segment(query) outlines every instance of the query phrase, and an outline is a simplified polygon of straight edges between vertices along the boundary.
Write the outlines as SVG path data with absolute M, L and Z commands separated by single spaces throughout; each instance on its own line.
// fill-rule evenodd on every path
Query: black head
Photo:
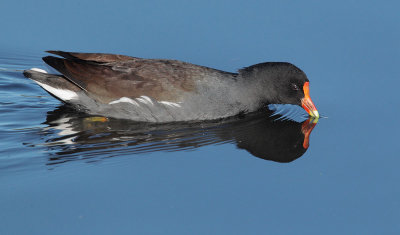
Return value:
M 254 79 L 257 85 L 262 87 L 265 91 L 263 91 L 268 103 L 285 104 L 290 104 L 302 106 L 310 115 L 317 116 L 318 113 L 309 96 L 309 80 L 304 72 L 293 64 L 285 62 L 267 62 L 250 66 L 239 71 L 239 73 L 246 77 Z

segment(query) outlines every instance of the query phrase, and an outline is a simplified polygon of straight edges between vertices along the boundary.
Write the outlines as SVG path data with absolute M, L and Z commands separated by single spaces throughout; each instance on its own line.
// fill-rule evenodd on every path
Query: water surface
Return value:
M 342 1 L 331 3 L 245 2 L 207 2 L 184 4 L 176 1 L 136 3 L 121 1 L 110 3 L 103 2 L 79 1 L 79 5 L 65 4 L 56 5 L 46 1 L 26 3 L 22 9 L 17 3 L 5 1 L 0 3 L 1 13 L 0 82 L 0 234 L 334 234 L 398 234 L 400 213 L 400 164 L 398 143 L 400 104 L 398 97 L 400 40 L 398 3 L 372 1 L 365 3 Z M 304 70 L 310 80 L 311 97 L 322 115 L 329 117 L 319 120 L 309 136 L 308 146 L 305 141 L 306 120 L 277 120 L 268 112 L 209 122 L 156 125 L 111 119 L 105 120 L 78 113 L 51 97 L 33 82 L 23 77 L 22 70 L 33 67 L 45 68 L 40 58 L 50 49 L 90 52 L 110 52 L 142 57 L 178 59 L 232 72 L 241 67 L 265 61 L 289 61 Z

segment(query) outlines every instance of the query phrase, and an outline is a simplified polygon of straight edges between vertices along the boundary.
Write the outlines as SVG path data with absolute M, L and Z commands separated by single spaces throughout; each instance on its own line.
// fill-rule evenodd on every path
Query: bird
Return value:
M 293 64 L 286 62 L 265 62 L 242 68 L 233 73 L 176 60 L 164 59 L 147 59 L 116 54 L 71 52 L 59 51 L 46 51 L 52 55 L 41 58 L 44 62 L 59 73 L 49 73 L 43 69 L 33 68 L 23 72 L 24 76 L 34 81 L 51 95 L 63 102 L 71 105 L 78 110 L 86 112 L 93 115 L 147 122 L 165 122 L 207 120 L 219 119 L 258 111 L 270 104 L 291 104 L 303 107 L 311 117 L 319 118 L 319 113 L 310 97 L 309 90 L 309 81 L 305 73 Z

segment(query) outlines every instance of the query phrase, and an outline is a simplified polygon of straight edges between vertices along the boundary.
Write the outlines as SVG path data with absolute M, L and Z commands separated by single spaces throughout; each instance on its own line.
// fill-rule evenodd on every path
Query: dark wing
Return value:
M 96 62 L 104 62 L 104 63 L 108 62 L 125 61 L 135 59 L 135 57 L 131 57 L 129 56 L 112 54 L 98 53 L 80 53 L 74 52 L 54 51 L 46 51 L 46 52 L 60 56 L 64 58 L 74 60 L 72 59 L 77 59 Z
M 195 81 L 213 73 L 223 73 L 220 71 L 175 60 L 167 60 L 145 59 L 118 55 L 94 53 L 71 53 L 59 51 L 51 51 L 51 53 L 65 57 L 63 58 L 49 56 L 42 58 L 46 63 L 61 73 L 72 82 L 87 92 L 89 96 L 103 103 L 108 103 L 119 98 L 124 97 L 136 98 L 142 96 L 147 96 L 159 100 L 178 102 L 185 92 L 195 92 Z

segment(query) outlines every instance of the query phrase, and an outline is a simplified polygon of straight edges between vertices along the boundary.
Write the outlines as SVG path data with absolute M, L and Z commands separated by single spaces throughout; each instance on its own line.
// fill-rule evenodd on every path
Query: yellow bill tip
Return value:
M 316 110 L 312 110 L 314 111 L 310 112 L 310 114 L 312 117 L 319 118 L 320 116 L 319 117 L 319 112 Z

